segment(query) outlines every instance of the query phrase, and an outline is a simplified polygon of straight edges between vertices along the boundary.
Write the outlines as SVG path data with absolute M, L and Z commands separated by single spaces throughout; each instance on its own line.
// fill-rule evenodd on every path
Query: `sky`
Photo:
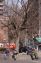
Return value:
M 18 0 L 13 0 L 14 4 L 16 4 Z M 8 0 L 8 3 L 10 5 L 12 0 Z M 23 0 L 26 2 L 28 0 Z M 5 0 L 6 1 L 7 3 L 7 0 Z M 21 1 L 22 0 L 20 0 L 20 1 Z M 19 4 L 20 6 L 20 3 Z
M 12 5 L 12 0 L 8 0 L 8 4 L 8 5 Z M 21 3 L 19 1 L 18 6 L 20 9 L 21 7 Z M 14 0 L 13 1 L 13 3 L 16 4 L 18 0 Z M 28 1 L 29 0 L 24 0 L 24 2 Z M 6 1 L 7 3 L 7 0 L 5 0 Z M 22 0 L 19 0 L 20 1 Z
M 10 5 L 12 0 L 8 0 L 8 5 L 9 3 Z M 16 5 L 17 1 L 17 0 L 14 0 L 13 1 Z M 7 0 L 5 0 L 6 1 L 7 3 Z

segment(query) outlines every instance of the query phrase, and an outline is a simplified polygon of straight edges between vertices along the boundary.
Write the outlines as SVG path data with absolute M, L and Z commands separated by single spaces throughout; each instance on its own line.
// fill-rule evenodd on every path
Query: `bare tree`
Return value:
M 9 19 L 7 22 L 7 24 L 4 24 L 2 21 L 2 24 L 6 27 L 8 27 L 8 31 L 10 27 L 11 28 L 11 24 L 13 29 L 14 28 L 13 30 L 17 31 L 15 32 L 17 35 L 18 37 L 18 30 L 20 33 L 20 28 L 27 20 L 27 10 L 28 8 L 27 4 L 28 6 L 27 1 L 25 4 L 24 0 L 18 1 L 20 0 L 18 0 L 16 5 L 14 5 L 13 0 L 12 1 L 12 6 L 8 6 L 8 0 L 6 5 L 5 3 L 5 10 L 4 11 L 6 12 L 4 12 L 7 17 L 8 15 Z M 18 3 L 19 1 L 21 5 L 21 9 L 19 8 L 18 7 Z M 20 13 L 20 11 L 21 11 L 21 12 Z M 17 19 L 17 20 L 16 21 L 16 19 Z M 11 30 L 11 29 L 10 29 L 10 30 Z

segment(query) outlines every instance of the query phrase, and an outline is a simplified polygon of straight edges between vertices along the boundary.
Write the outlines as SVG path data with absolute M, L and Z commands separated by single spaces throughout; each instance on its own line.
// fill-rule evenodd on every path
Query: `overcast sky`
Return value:
M 15 4 L 16 4 L 18 0 L 13 0 L 14 3 Z M 10 5 L 12 0 L 8 0 L 8 2 Z M 23 1 L 28 1 L 26 0 L 25 0 Z M 7 0 L 6 1 L 7 3 Z M 22 0 L 20 0 L 20 1 L 21 1 Z M 19 2 L 19 4 L 20 4 L 20 3 Z

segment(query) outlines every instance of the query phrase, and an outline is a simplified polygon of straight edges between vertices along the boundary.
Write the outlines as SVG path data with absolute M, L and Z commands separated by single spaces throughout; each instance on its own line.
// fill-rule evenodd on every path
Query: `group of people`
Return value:
M 16 60 L 16 58 L 14 50 L 12 51 L 12 55 L 10 55 L 10 52 L 9 50 L 5 50 L 4 53 L 4 59 L 6 59 L 10 58 L 10 56 L 15 60 Z
M 4 52 L 4 58 L 7 59 L 8 57 L 9 55 L 10 57 L 10 52 L 12 52 L 12 59 L 13 57 L 15 61 L 16 60 L 15 55 L 16 44 L 14 44 L 13 47 L 9 46 L 11 47 L 7 49 L 6 47 L 6 50 Z

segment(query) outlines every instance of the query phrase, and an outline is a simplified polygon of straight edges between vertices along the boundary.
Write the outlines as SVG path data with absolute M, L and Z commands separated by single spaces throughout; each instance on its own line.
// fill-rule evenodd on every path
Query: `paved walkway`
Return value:
M 24 60 L 31 59 L 30 55 L 28 55 L 25 53 L 19 53 L 16 58 L 19 60 Z M 41 51 L 38 51 L 38 57 L 41 58 Z M 29 58 L 28 59 L 28 57 L 29 57 Z
M 21 53 L 19 54 L 18 54 L 16 58 L 18 59 L 16 60 L 26 60 L 28 59 L 31 57 L 29 56 L 25 53 Z M 29 57 L 29 58 L 28 58 L 28 57 Z
M 31 59 L 30 55 L 28 55 L 25 53 L 18 53 L 20 54 L 16 55 L 16 59 L 19 60 L 26 60 L 29 59 L 27 60 Z M 4 59 L 4 55 L 2 54 L 0 54 L 0 59 L 1 61 L 3 57 Z M 41 51 L 40 52 L 39 50 L 38 55 L 41 59 Z M 12 56 L 7 57 L 10 59 L 12 59 Z
M 38 56 L 41 57 L 41 51 L 38 51 Z
M 4 56 L 0 54 L 1 55 L 0 58 L 0 63 L 41 63 L 41 54 L 40 56 L 41 52 L 38 52 L 38 53 L 40 57 L 40 59 L 38 60 L 31 60 L 31 59 L 30 55 L 28 55 L 25 53 L 19 53 L 16 57 L 16 62 L 14 62 L 14 58 L 13 60 L 11 56 L 10 56 L 6 59 L 8 60 L 4 59 Z

